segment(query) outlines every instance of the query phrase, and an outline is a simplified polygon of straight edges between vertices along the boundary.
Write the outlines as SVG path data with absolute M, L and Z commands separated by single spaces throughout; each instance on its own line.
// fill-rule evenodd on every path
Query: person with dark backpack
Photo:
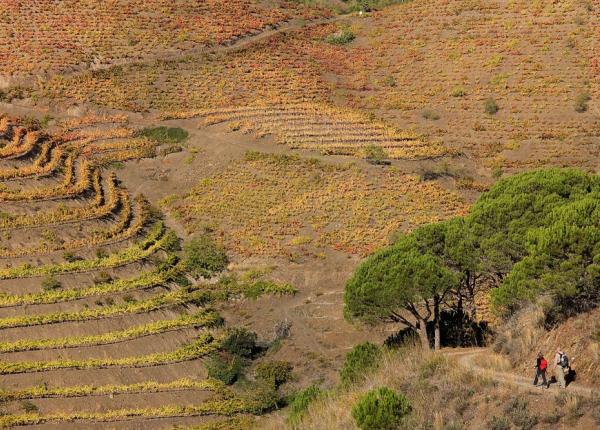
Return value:
M 546 374 L 548 363 L 541 352 L 539 352 L 537 357 L 535 369 L 536 367 L 535 377 L 533 383 L 534 386 L 538 386 L 538 381 L 541 376 L 543 384 L 542 387 L 550 388 L 546 376 Z
M 569 360 L 566 354 L 562 351 L 560 347 L 556 349 L 557 351 L 555 356 L 553 369 L 555 374 L 556 379 L 559 384 L 560 388 L 566 388 L 565 373 L 569 371 Z

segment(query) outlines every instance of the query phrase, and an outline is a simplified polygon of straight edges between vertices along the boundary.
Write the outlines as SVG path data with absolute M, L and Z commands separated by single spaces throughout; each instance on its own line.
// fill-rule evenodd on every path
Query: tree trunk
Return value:
M 430 348 L 429 338 L 428 337 L 426 327 L 426 323 L 423 321 L 419 321 L 416 326 L 416 330 L 418 334 L 423 348 L 429 350 Z
M 441 346 L 440 323 L 440 311 L 439 306 L 440 308 L 439 298 L 435 297 L 434 300 L 434 349 L 439 350 Z

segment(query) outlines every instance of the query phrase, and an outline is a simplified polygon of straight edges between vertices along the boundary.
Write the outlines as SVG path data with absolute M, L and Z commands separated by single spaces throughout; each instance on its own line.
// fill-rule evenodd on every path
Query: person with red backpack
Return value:
M 541 352 L 539 352 L 537 357 L 536 366 L 535 365 L 536 370 L 535 377 L 533 383 L 534 386 L 538 386 L 538 381 L 541 376 L 543 382 L 542 387 L 550 388 L 546 377 L 546 373 L 548 365 L 548 363 Z

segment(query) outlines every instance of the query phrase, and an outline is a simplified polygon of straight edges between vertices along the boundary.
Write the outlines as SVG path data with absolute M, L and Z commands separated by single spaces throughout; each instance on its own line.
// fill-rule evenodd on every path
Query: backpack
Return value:
M 564 368 L 566 368 L 569 366 L 569 362 L 568 358 L 565 353 L 560 353 L 559 361 L 559 365 Z
M 540 361 L 539 369 L 543 371 L 544 370 L 547 368 L 547 360 L 543 358 Z

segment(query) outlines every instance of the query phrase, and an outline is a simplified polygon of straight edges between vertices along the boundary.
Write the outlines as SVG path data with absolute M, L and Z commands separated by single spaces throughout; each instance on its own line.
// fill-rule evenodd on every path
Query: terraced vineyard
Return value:
M 447 154 L 442 144 L 434 141 L 425 142 L 416 133 L 400 131 L 382 122 L 371 120 L 366 116 L 352 111 L 333 108 L 325 105 L 313 104 L 297 104 L 295 105 L 253 106 L 184 112 L 164 115 L 166 119 L 179 118 L 202 117 L 202 127 L 225 122 L 234 130 L 248 133 L 252 132 L 260 136 L 274 135 L 276 140 L 295 149 L 315 150 L 323 154 L 331 154 L 364 156 L 367 148 L 374 146 L 382 148 L 389 157 L 400 159 L 434 158 Z
M 87 117 L 59 122 L 44 131 L 39 126 L 4 116 L 0 120 L 0 199 L 2 203 L 0 265 L 0 372 L 2 376 L 0 428 L 43 424 L 45 428 L 93 428 L 97 423 L 110 422 L 112 428 L 137 428 L 152 418 L 151 428 L 167 428 L 174 423 L 202 424 L 214 421 L 233 428 L 245 422 L 245 415 L 261 411 L 263 404 L 249 396 L 235 392 L 218 381 L 207 379 L 202 358 L 221 349 L 223 319 L 211 306 L 232 296 L 243 296 L 249 287 L 253 294 L 290 292 L 290 287 L 266 283 L 256 284 L 231 283 L 203 286 L 189 281 L 178 255 L 178 239 L 142 195 L 133 195 L 119 181 L 113 169 L 125 161 L 156 156 L 157 141 L 144 137 L 128 124 L 126 116 Z M 239 419 L 222 418 L 238 415 Z

